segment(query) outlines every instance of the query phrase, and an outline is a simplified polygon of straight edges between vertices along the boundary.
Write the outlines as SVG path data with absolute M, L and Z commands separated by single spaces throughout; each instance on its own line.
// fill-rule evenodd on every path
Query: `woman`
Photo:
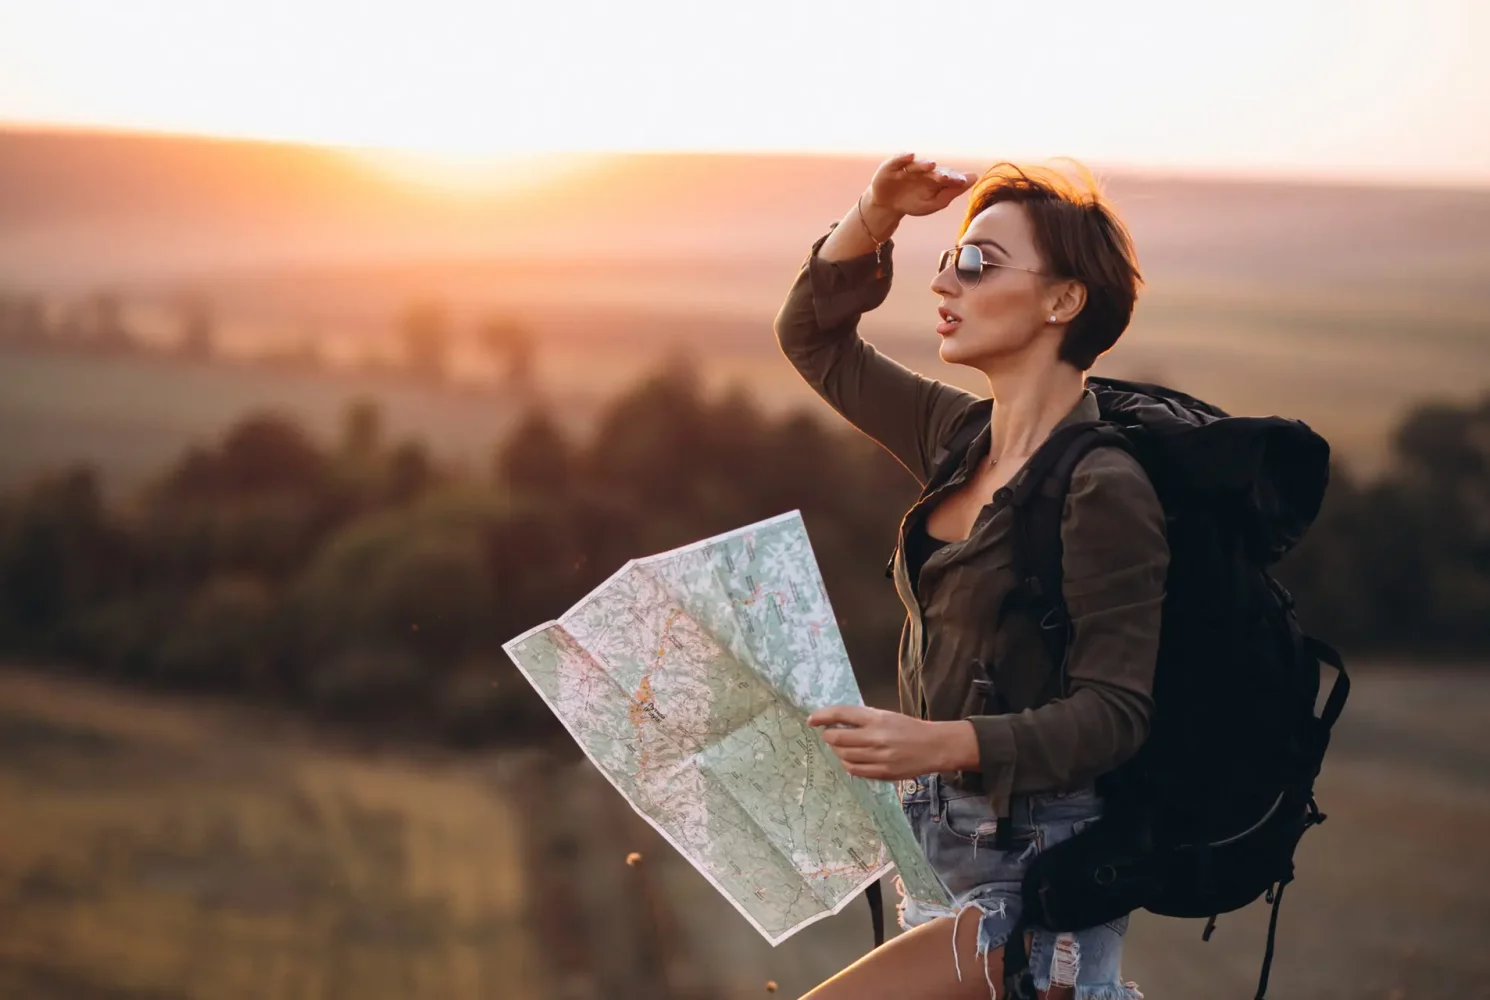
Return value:
M 1062 520 L 1064 596 L 1073 627 L 1064 673 L 1051 662 L 1034 615 L 997 613 L 1014 587 L 1006 487 L 1052 430 L 1099 416 L 1083 375 L 1128 326 L 1140 280 L 1128 233 L 1089 182 L 1083 187 L 1053 171 L 998 165 L 977 180 L 907 154 L 883 162 L 853 208 L 814 245 L 775 323 L 780 347 L 806 380 L 843 416 L 894 454 L 922 483 L 950 461 L 956 470 L 922 497 L 905 517 L 894 562 L 895 584 L 909 615 L 900 646 L 900 713 L 841 705 L 809 717 L 850 774 L 906 783 L 902 802 L 924 850 L 954 899 L 953 907 L 903 897 L 899 912 L 905 931 L 807 995 L 812 998 L 988 997 L 1001 978 L 1003 945 L 1019 913 L 1019 880 L 1031 857 L 1101 816 L 1095 779 L 1132 755 L 1147 736 L 1168 554 L 1162 509 L 1144 470 L 1121 449 L 1096 448 L 1076 467 Z M 984 373 L 992 400 L 991 415 L 961 456 L 947 454 L 953 436 L 980 397 L 910 371 L 877 352 L 857 335 L 859 317 L 885 300 L 891 279 L 891 235 L 903 218 L 937 212 L 972 189 L 957 247 L 945 254 L 931 288 L 940 298 L 940 357 Z M 1029 944 L 1035 987 L 1050 999 L 1105 1000 L 1141 996 L 1119 977 L 1125 919 L 1070 935 L 1035 932 Z

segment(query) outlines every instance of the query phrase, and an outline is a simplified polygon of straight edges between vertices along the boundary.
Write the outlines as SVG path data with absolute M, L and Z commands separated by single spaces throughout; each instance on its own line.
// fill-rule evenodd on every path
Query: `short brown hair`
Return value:
M 1091 172 L 1073 162 L 1075 177 L 1050 167 L 1023 168 L 1005 161 L 986 170 L 972 189 L 959 240 L 977 215 L 995 203 L 1009 201 L 1023 205 L 1031 221 L 1038 249 L 1049 272 L 1056 277 L 1077 280 L 1086 287 L 1086 304 L 1069 325 L 1060 347 L 1059 358 L 1084 371 L 1114 345 L 1130 321 L 1141 279 L 1130 233 L 1100 191 Z

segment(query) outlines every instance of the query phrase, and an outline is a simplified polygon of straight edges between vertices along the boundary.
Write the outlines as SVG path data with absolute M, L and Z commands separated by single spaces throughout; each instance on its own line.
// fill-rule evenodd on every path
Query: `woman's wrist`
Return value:
M 872 190 L 866 190 L 859 199 L 859 209 L 863 223 L 872 234 L 872 238 L 881 242 L 889 239 L 905 216 L 901 212 L 875 202 Z
M 818 258 L 828 261 L 842 261 L 877 253 L 893 233 L 903 217 L 900 213 L 872 204 L 872 194 L 866 189 L 852 205 L 818 250 Z
M 818 249 L 818 258 L 828 261 L 847 261 L 878 252 L 898 224 L 898 215 L 893 222 L 877 208 L 870 207 L 868 193 L 864 192 L 849 208 Z
M 931 723 L 942 729 L 938 739 L 943 749 L 942 771 L 981 771 L 981 764 L 976 731 L 971 720 L 964 720 Z

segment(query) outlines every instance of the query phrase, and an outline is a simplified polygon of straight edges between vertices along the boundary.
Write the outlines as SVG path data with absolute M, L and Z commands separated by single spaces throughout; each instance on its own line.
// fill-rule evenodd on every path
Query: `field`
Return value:
M 608 399 L 672 353 L 687 353 L 711 386 L 741 382 L 769 409 L 806 404 L 828 417 L 777 351 L 770 324 L 811 242 L 845 211 L 876 160 L 805 156 L 663 155 L 602 158 L 547 175 L 542 184 L 472 201 L 406 187 L 329 149 L 182 138 L 0 131 L 0 296 L 37 296 L 54 318 L 100 290 L 117 295 L 126 323 L 142 340 L 162 345 L 175 338 L 183 294 L 210 304 L 220 350 L 236 358 L 312 345 L 332 364 L 397 356 L 397 318 L 416 300 L 441 303 L 450 319 L 456 375 L 466 387 L 441 390 L 370 375 L 0 351 L 0 490 L 54 464 L 85 459 L 107 470 L 112 489 L 134 487 L 190 441 L 215 434 L 249 409 L 276 407 L 329 435 L 345 400 L 365 393 L 384 401 L 393 431 L 422 437 L 436 452 L 484 469 L 489 449 L 513 416 L 510 401 L 479 383 L 492 369 L 472 338 L 487 319 L 515 320 L 533 336 L 537 375 L 564 419 L 581 428 Z M 1473 189 L 1422 189 L 1117 174 L 1105 178 L 1106 190 L 1132 230 L 1146 282 L 1131 327 L 1097 372 L 1165 380 L 1237 413 L 1280 413 L 1308 421 L 1362 472 L 1388 464 L 1391 432 L 1408 409 L 1427 400 L 1472 401 L 1490 387 L 1490 192 Z M 863 322 L 866 335 L 895 358 L 924 373 L 985 393 L 981 375 L 941 364 L 931 323 L 937 299 L 927 288 L 938 251 L 954 240 L 962 202 L 944 214 L 906 220 L 895 235 L 895 291 Z
M 14 670 L 0 674 L 0 994 L 32 1000 L 320 1000 L 324 998 L 755 997 L 770 979 L 790 998 L 868 949 L 870 928 L 863 902 L 772 950 L 584 764 L 554 764 L 530 754 L 450 758 L 353 747 L 269 712 L 121 692 L 39 672 Z M 1282 912 L 1271 996 L 1280 1000 L 1490 996 L 1490 852 L 1490 672 L 1403 667 L 1363 670 L 1319 789 L 1329 821 L 1305 839 Z M 1200 922 L 1135 917 L 1126 969 L 1153 999 L 1251 996 L 1268 915 L 1260 903 L 1221 920 L 1210 944 L 1200 942 Z
M 381 402 L 391 435 L 417 437 L 442 457 L 484 475 L 494 447 L 514 422 L 521 406 L 501 389 L 474 380 L 443 387 L 382 375 L 345 371 L 304 371 L 229 363 L 204 364 L 149 357 L 121 358 L 0 351 L 0 490 L 65 462 L 86 461 L 103 471 L 109 489 L 126 493 L 176 459 L 187 445 L 213 437 L 250 411 L 270 409 L 294 416 L 323 440 L 333 439 L 347 401 L 364 396 Z M 1142 304 L 1133 328 L 1110 356 L 1099 361 L 1096 373 L 1165 381 L 1237 413 L 1279 413 L 1304 420 L 1324 434 L 1350 466 L 1369 474 L 1388 466 L 1391 431 L 1412 407 L 1430 400 L 1470 401 L 1490 390 L 1490 319 L 1468 313 L 1368 312 L 1341 302 L 1328 308 L 1307 301 L 1242 301 L 1220 295 L 1156 295 Z M 777 349 L 767 308 L 750 318 L 618 311 L 609 308 L 575 311 L 561 322 L 541 326 L 536 375 L 554 403 L 554 412 L 571 430 L 582 434 L 606 403 L 677 352 L 688 354 L 711 390 L 739 383 L 770 411 L 803 406 L 836 426 L 842 423 L 806 388 Z M 929 375 L 986 394 L 980 375 L 941 363 L 930 340 L 874 317 L 865 326 L 876 343 L 900 361 Z

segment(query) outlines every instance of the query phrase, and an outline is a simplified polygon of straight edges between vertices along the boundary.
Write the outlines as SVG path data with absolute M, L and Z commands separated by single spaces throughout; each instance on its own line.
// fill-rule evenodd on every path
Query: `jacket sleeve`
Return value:
M 1132 456 L 1113 448 L 1096 448 L 1075 469 L 1062 517 L 1063 593 L 1074 631 L 1067 660 L 1067 697 L 1015 714 L 973 717 L 984 784 L 998 815 L 1006 815 L 1011 794 L 1078 788 L 1132 757 L 1148 734 L 1169 554 L 1163 510 L 1147 475 Z
M 885 448 L 924 485 L 939 444 L 953 432 L 959 418 L 978 396 L 912 371 L 880 353 L 860 337 L 857 329 L 861 315 L 883 304 L 891 285 L 893 241 L 884 243 L 879 261 L 873 253 L 845 261 L 825 261 L 817 255 L 827 237 L 826 233 L 815 242 L 775 320 L 775 332 L 782 351 L 808 384 L 852 425 Z

